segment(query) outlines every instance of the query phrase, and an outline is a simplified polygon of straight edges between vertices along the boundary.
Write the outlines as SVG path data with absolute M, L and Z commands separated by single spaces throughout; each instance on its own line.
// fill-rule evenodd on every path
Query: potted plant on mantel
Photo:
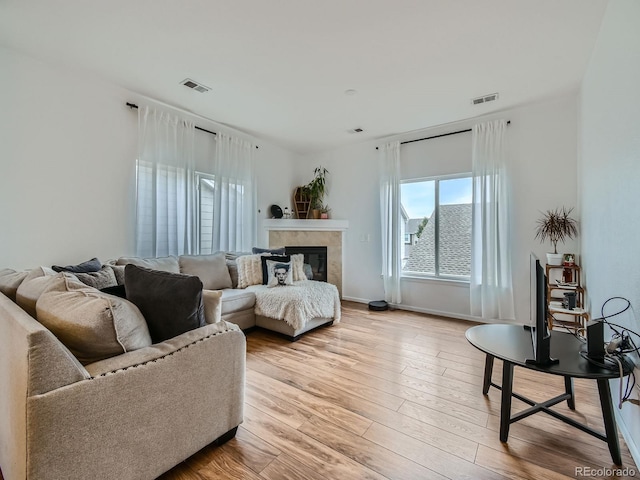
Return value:
M 310 183 L 305 186 L 308 190 L 311 204 L 310 206 L 313 218 L 318 220 L 321 216 L 321 210 L 323 207 L 323 202 L 326 191 L 326 175 L 329 173 L 327 169 L 322 167 L 317 167 L 314 171 L 314 177 Z
M 548 238 L 554 247 L 554 253 L 547 253 L 547 263 L 550 265 L 562 265 L 563 256 L 557 252 L 557 242 L 563 242 L 567 239 L 571 239 L 578 236 L 577 221 L 570 216 L 573 208 L 568 210 L 564 207 L 545 211 L 537 222 L 537 225 L 535 238 L 540 239 L 542 244 Z

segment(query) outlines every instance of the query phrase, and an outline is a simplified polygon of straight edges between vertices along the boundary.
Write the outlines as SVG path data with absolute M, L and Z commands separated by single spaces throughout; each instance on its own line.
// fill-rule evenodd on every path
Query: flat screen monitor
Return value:
M 532 253 L 530 256 L 530 302 L 531 324 L 524 327 L 531 330 L 532 343 L 534 358 L 526 359 L 526 363 L 540 365 L 548 365 L 558 363 L 558 360 L 550 357 L 550 349 L 551 337 L 547 321 L 547 308 L 546 287 L 547 283 L 545 271 L 537 257 Z

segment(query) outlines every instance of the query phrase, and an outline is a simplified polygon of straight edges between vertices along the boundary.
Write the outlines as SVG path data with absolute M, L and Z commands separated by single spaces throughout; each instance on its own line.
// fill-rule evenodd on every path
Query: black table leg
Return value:
M 514 364 L 503 359 L 503 369 L 501 391 L 502 391 L 501 400 L 500 429 L 500 442 L 506 442 L 508 438 L 511 416 L 512 385 L 513 381 Z
M 613 461 L 616 465 L 622 465 L 621 455 L 617 432 L 613 406 L 611 396 L 609 381 L 610 380 L 598 378 L 597 381 L 606 435 L 608 445 Z
M 573 378 L 568 376 L 564 376 L 565 388 L 565 392 L 571 396 L 567 399 L 567 403 L 568 407 L 572 410 L 575 410 L 575 395 L 574 391 Z
M 488 354 L 487 353 L 485 361 L 484 379 L 483 386 L 483 395 L 487 395 L 491 385 L 492 373 L 494 358 L 492 355 Z

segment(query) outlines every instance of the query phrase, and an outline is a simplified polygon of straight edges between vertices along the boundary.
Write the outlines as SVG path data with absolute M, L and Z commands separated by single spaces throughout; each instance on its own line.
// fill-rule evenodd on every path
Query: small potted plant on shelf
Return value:
M 554 253 L 547 253 L 547 263 L 550 265 L 562 265 L 563 256 L 557 252 L 557 245 L 559 241 L 563 243 L 567 239 L 571 239 L 578 236 L 577 221 L 570 216 L 574 208 L 567 209 L 564 207 L 545 211 L 537 222 L 537 225 L 535 238 L 543 242 L 548 239 L 552 244 L 554 248 Z

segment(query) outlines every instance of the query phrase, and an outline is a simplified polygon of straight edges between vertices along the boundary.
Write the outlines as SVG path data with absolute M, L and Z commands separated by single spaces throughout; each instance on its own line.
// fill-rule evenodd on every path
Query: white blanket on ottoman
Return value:
M 295 330 L 304 327 L 308 321 L 314 318 L 333 318 L 335 323 L 339 322 L 341 313 L 339 293 L 335 285 L 323 282 L 313 281 L 298 281 L 292 285 L 269 287 L 265 285 L 255 285 L 246 288 L 256 294 L 255 313 L 266 317 L 283 320 Z

